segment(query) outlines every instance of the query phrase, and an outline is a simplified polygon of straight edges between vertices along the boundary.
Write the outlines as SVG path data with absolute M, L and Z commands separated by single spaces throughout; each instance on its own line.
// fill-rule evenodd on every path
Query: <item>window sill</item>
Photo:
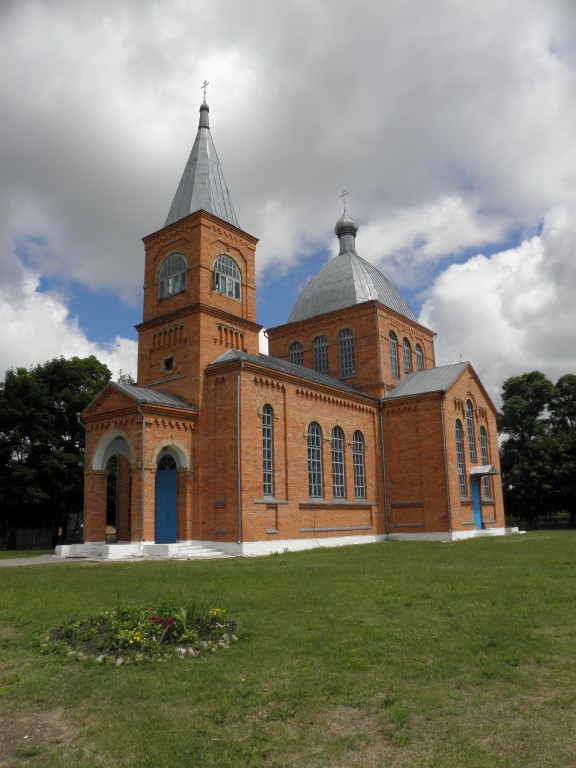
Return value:
M 328 508 L 341 507 L 368 507 L 377 506 L 378 502 L 361 499 L 354 500 L 340 499 L 327 500 L 323 498 L 310 498 L 298 502 L 300 507 L 324 507 Z
M 373 530 L 373 525 L 365 525 L 363 526 L 349 526 L 327 527 L 304 528 L 300 528 L 298 532 L 305 533 L 315 533 L 332 532 L 355 531 Z
M 265 497 L 261 499 L 255 499 L 254 504 L 284 505 L 288 504 L 288 500 L 278 499 L 274 497 L 270 496 L 269 497 Z

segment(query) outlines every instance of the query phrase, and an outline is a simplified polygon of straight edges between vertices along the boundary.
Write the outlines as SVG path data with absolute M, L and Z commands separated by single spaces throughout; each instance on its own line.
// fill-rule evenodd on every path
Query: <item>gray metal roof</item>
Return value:
M 335 231 L 340 240 L 340 254 L 330 261 L 309 281 L 296 302 L 287 322 L 299 322 L 329 312 L 357 305 L 370 300 L 376 300 L 410 320 L 417 323 L 417 319 L 400 293 L 382 273 L 371 264 L 360 257 L 355 250 L 355 235 L 359 225 L 345 213 L 336 225 Z
M 118 382 L 112 382 L 114 386 L 118 388 L 130 397 L 140 403 L 164 406 L 196 411 L 196 407 L 188 404 L 175 396 L 165 393 L 146 388 L 142 388 L 134 385 L 130 385 Z
M 211 136 L 209 125 L 209 106 L 204 102 L 200 108 L 200 118 L 198 132 L 189 158 L 165 223 L 166 226 L 183 218 L 193 212 L 202 209 L 214 214 L 237 227 L 239 226 L 230 196 Z
M 282 360 L 268 355 L 260 354 L 256 356 L 237 350 L 231 349 L 224 353 L 211 363 L 209 367 L 235 360 L 251 362 L 278 373 L 283 373 L 295 376 L 310 382 L 320 384 L 372 400 L 368 395 L 361 391 L 325 374 L 321 374 L 311 369 Z
M 445 392 L 469 366 L 469 362 L 462 362 L 460 363 L 414 372 L 402 378 L 395 388 L 385 396 L 384 400 L 436 392 Z

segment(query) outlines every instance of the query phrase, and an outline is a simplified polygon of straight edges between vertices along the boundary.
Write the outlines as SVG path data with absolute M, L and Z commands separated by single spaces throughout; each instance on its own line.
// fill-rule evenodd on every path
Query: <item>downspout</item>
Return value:
M 238 510 L 237 543 L 239 546 L 242 542 L 242 504 L 241 481 L 241 435 L 240 431 L 241 425 L 241 413 L 240 409 L 241 403 L 241 374 L 244 366 L 242 360 L 240 370 L 237 377 L 237 496 Z
M 441 418 L 444 459 L 445 472 L 446 492 L 447 502 L 448 522 L 448 528 L 449 532 L 452 532 L 451 517 L 451 511 L 450 490 L 449 483 L 448 464 L 446 444 L 445 426 L 444 417 L 444 402 L 446 395 L 444 392 L 440 404 Z
M 380 431 L 381 453 L 383 487 L 384 498 L 383 496 L 385 515 L 385 533 L 389 534 L 389 517 L 387 501 L 387 490 L 386 475 L 384 451 L 383 417 L 383 398 L 380 398 L 379 403 L 379 417 Z
M 145 454 L 145 418 L 139 403 L 138 405 L 138 411 L 142 418 L 142 435 L 141 458 L 141 541 L 144 541 L 144 530 L 145 508 L 144 500 L 145 486 L 145 460 L 144 462 Z
M 389 517 L 387 501 L 387 488 L 384 449 L 383 418 L 383 396 L 379 400 L 379 422 L 380 432 L 381 454 L 383 492 L 384 512 L 385 534 L 389 534 Z M 384 379 L 383 370 L 381 341 L 380 326 L 377 302 L 375 308 L 377 328 L 378 347 L 379 357 L 379 374 L 384 390 L 384 397 L 386 393 L 386 384 Z

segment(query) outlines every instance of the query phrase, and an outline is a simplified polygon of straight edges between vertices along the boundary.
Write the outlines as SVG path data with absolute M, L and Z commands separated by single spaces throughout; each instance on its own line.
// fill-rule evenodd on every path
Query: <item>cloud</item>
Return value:
M 574 329 L 576 325 L 576 266 L 569 254 L 576 252 L 576 207 L 552 210 L 546 217 L 541 234 L 523 241 L 518 247 L 496 253 L 488 257 L 479 254 L 461 264 L 455 264 L 444 270 L 432 285 L 419 317 L 420 322 L 439 333 L 436 342 L 437 364 L 446 364 L 463 359 L 471 361 L 493 398 L 498 402 L 502 382 L 507 378 L 531 370 L 541 370 L 555 382 L 562 374 L 574 371 Z
M 518 363 L 529 370 L 548 348 L 553 371 L 564 365 L 560 329 L 555 332 L 528 310 L 536 301 L 530 280 L 519 280 L 515 297 L 507 286 L 516 252 L 522 251 L 542 289 L 555 292 L 555 316 L 573 321 L 570 301 L 565 295 L 573 240 L 568 221 L 576 184 L 576 4 L 571 0 L 485 0 L 481 3 L 360 0 L 337 9 L 327 0 L 312 3 L 221 0 L 126 0 L 84 2 L 23 0 L 0 5 L 0 164 L 0 284 L 5 289 L 2 310 L 12 324 L 4 328 L 4 350 L 17 351 L 27 320 L 44 340 L 43 348 L 63 351 L 64 328 L 80 344 L 114 347 L 114 339 L 89 339 L 69 312 L 66 296 L 45 295 L 38 276 L 112 292 L 128 303 L 140 298 L 143 260 L 141 237 L 162 227 L 196 132 L 202 82 L 207 78 L 212 133 L 241 226 L 258 238 L 259 292 L 271 308 L 275 298 L 266 295 L 268 277 L 308 273 L 318 254 L 335 247 L 333 227 L 341 212 L 340 191 L 349 189 L 348 210 L 361 224 L 357 250 L 401 286 L 429 297 L 425 312 L 438 332 L 438 350 L 475 357 L 483 342 L 473 335 L 480 320 L 471 287 L 475 279 L 507 296 L 504 310 L 494 296 L 483 300 L 506 325 L 482 314 L 497 347 L 520 343 L 525 356 L 512 356 L 489 376 L 505 376 Z M 461 342 L 451 336 L 455 322 L 440 305 L 440 298 L 463 314 L 457 325 L 470 331 Z M 451 305 L 450 284 L 459 284 L 469 300 Z M 498 253 L 458 264 L 472 250 Z M 514 337 L 513 304 L 525 324 Z M 40 306 L 51 319 L 40 328 Z
M 78 323 L 78 319 L 70 316 L 65 303 L 59 295 L 38 292 L 39 278 L 30 271 L 23 271 L 17 284 L 17 293 L 5 288 L 0 289 L 0 326 L 10 332 L 0 334 L 0 366 L 3 372 L 9 368 L 28 367 L 61 356 L 66 358 L 74 356 L 83 357 L 94 355 L 109 367 L 115 379 L 121 372 L 137 374 L 137 346 L 135 341 L 117 336 L 108 344 L 100 344 L 89 340 Z

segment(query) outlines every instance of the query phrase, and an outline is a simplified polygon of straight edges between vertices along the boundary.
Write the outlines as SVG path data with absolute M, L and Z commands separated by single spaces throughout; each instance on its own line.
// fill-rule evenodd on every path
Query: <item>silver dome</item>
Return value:
M 299 322 L 329 312 L 357 305 L 367 301 L 376 300 L 410 320 L 416 322 L 418 321 L 406 302 L 391 282 L 372 265 L 357 255 L 355 251 L 355 235 L 359 225 L 345 213 L 336 225 L 335 231 L 340 240 L 340 252 L 338 256 L 326 264 L 308 283 L 297 300 L 287 322 Z

